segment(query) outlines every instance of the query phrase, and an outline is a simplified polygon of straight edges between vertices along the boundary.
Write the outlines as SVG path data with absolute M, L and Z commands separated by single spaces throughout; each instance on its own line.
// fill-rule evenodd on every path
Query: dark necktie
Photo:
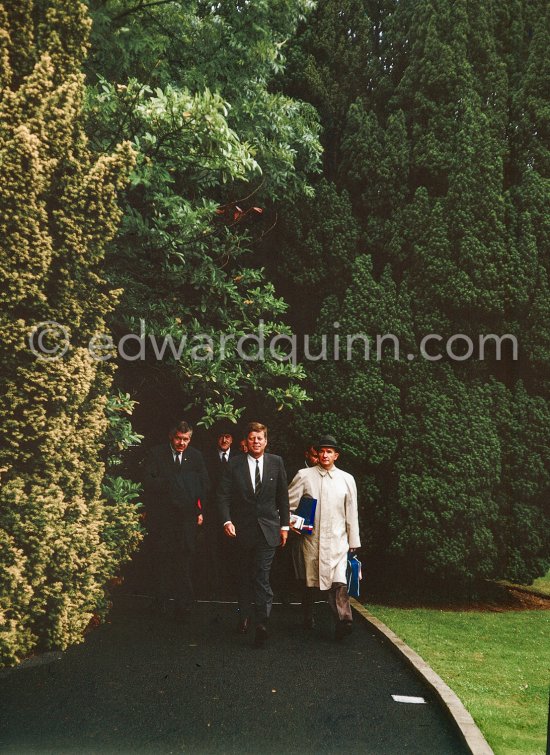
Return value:
M 261 481 L 259 465 L 259 460 L 256 460 L 255 479 L 255 494 L 258 495 L 261 489 Z
M 227 452 L 223 452 L 222 457 L 222 462 L 226 462 L 228 461 L 227 456 Z
M 180 468 L 181 464 L 181 457 L 179 453 L 176 453 L 174 459 L 174 463 L 177 468 Z

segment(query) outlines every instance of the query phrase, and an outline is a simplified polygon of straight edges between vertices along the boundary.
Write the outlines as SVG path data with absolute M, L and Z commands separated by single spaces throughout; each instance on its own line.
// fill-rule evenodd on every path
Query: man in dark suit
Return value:
M 270 571 L 276 547 L 286 543 L 289 526 L 289 505 L 286 473 L 281 457 L 265 453 L 267 442 L 267 428 L 262 424 L 253 421 L 248 426 L 246 433 L 248 453 L 236 456 L 228 465 L 221 482 L 218 494 L 218 502 L 226 536 L 235 539 L 238 551 L 239 570 L 238 591 L 240 618 L 238 630 L 242 634 L 248 631 L 254 602 L 256 623 L 255 646 L 262 646 L 267 638 L 267 624 L 272 606 L 273 594 L 270 584 Z
M 165 613 L 169 597 L 175 597 L 176 617 L 184 618 L 186 610 L 193 604 L 194 596 L 190 573 L 191 560 L 195 549 L 197 529 L 203 522 L 202 503 L 208 492 L 209 480 L 203 457 L 199 450 L 189 447 L 193 430 L 187 422 L 181 421 L 170 428 L 168 441 L 152 449 L 146 461 L 144 485 L 147 497 L 147 527 L 151 540 L 151 552 L 157 599 L 160 609 Z
M 235 432 L 230 423 L 218 423 L 213 429 L 213 435 L 216 439 L 216 445 L 205 451 L 205 459 L 210 479 L 212 492 L 216 501 L 215 495 L 227 463 L 241 452 L 233 446 Z M 219 517 L 219 511 L 215 514 Z
M 217 494 L 220 483 L 227 465 L 240 451 L 234 448 L 235 428 L 230 422 L 220 422 L 213 427 L 212 434 L 216 441 L 210 449 L 206 450 L 204 456 L 210 480 L 210 491 L 203 508 L 205 520 L 201 534 L 202 542 L 199 547 L 198 573 L 200 581 L 209 592 L 228 591 L 235 578 L 235 542 L 224 536 L 220 520 L 220 515 L 217 504 Z

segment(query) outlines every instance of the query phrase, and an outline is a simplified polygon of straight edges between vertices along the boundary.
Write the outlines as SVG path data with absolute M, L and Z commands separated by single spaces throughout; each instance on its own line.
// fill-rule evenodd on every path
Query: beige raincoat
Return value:
M 302 534 L 300 543 L 305 573 L 296 575 L 306 579 L 307 587 L 318 587 L 322 590 L 329 590 L 334 582 L 346 583 L 347 554 L 349 549 L 360 547 L 357 498 L 357 491 L 354 478 L 349 474 L 335 467 L 328 471 L 317 465 L 316 467 L 300 469 L 289 486 L 290 509 L 292 513 L 297 507 L 302 496 L 307 495 L 317 499 L 317 505 L 312 535 Z

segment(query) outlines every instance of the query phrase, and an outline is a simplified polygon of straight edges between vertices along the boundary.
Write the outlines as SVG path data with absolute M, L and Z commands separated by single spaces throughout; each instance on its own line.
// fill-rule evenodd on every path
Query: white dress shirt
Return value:
M 259 468 L 260 478 L 261 482 L 263 480 L 263 476 L 264 454 L 257 460 L 249 454 L 247 454 L 247 459 L 251 478 L 253 491 L 255 488 L 256 466 L 256 461 L 259 462 L 258 466 Z

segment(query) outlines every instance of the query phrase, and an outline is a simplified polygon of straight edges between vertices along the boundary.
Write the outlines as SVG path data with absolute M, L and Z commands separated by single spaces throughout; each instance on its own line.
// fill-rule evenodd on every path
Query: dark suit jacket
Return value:
M 247 454 L 239 454 L 228 463 L 218 490 L 218 504 L 222 522 L 232 521 L 236 529 L 237 541 L 246 547 L 251 547 L 256 542 L 257 526 L 259 525 L 269 545 L 276 547 L 280 542 L 280 527 L 289 525 L 289 503 L 286 473 L 281 456 L 265 453 L 264 460 L 262 486 L 258 497 L 254 492 L 249 470 Z
M 229 462 L 242 452 L 231 447 L 229 450 L 227 463 L 221 461 L 219 455 L 219 449 L 215 447 L 204 454 L 207 469 L 210 481 L 210 491 L 208 496 L 205 514 L 208 527 L 213 527 L 219 530 L 219 511 L 217 503 L 217 493 L 225 470 Z
M 147 502 L 147 527 L 150 532 L 159 533 L 171 527 L 183 526 L 190 536 L 194 532 L 197 524 L 197 517 L 201 510 L 198 503 L 206 498 L 209 486 L 209 478 L 201 451 L 189 446 L 182 456 L 182 461 L 179 468 L 174 464 L 172 448 L 168 442 L 153 448 L 148 455 L 145 466 L 144 485 Z
M 205 453 L 205 461 L 207 468 L 211 485 L 211 490 L 215 498 L 217 491 L 227 465 L 231 461 L 237 456 L 241 454 L 241 452 L 230 448 L 228 455 L 228 461 L 227 463 L 220 461 L 219 454 L 217 447 Z

